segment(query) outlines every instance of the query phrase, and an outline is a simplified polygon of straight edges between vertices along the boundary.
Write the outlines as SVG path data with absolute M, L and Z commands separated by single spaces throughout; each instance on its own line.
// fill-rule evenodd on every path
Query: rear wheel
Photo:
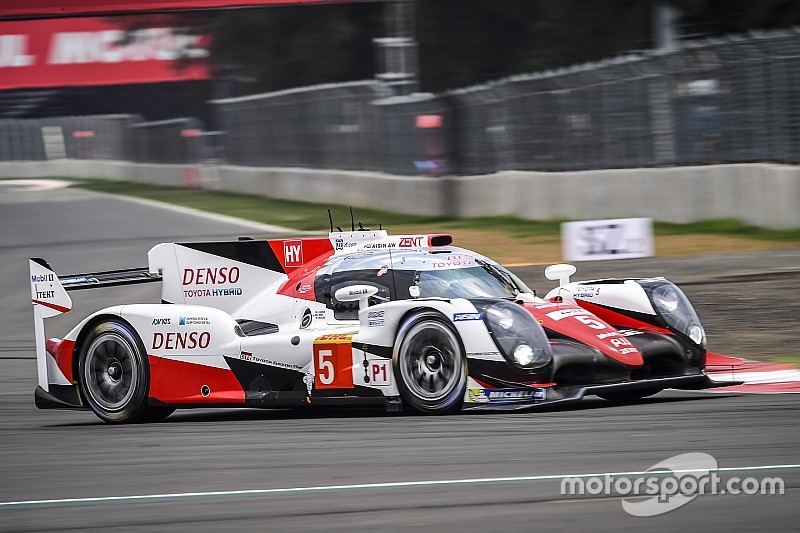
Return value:
M 614 403 L 630 403 L 645 397 L 654 395 L 662 391 L 663 389 L 658 388 L 656 389 L 649 389 L 630 391 L 615 393 L 603 394 L 597 395 L 604 399 Z
M 467 380 L 467 366 L 461 341 L 452 326 L 436 313 L 421 313 L 412 317 L 403 324 L 398 334 L 393 356 L 394 373 L 398 378 L 398 387 L 404 402 L 420 412 L 431 414 L 440 414 L 456 411 L 460 408 L 465 393 Z
M 86 401 L 98 417 L 109 423 L 128 423 L 162 419 L 173 412 L 168 408 L 148 409 L 147 400 L 149 385 L 149 368 L 145 350 L 139 338 L 126 323 L 114 320 L 98 323 L 87 336 L 80 349 L 78 374 L 80 386 Z

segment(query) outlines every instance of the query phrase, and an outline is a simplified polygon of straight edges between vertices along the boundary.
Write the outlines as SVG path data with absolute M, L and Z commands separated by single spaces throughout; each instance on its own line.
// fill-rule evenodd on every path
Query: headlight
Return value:
M 664 279 L 654 279 L 650 280 L 637 280 L 647 294 L 655 310 L 669 327 L 685 335 L 694 343 L 704 348 L 706 344 L 706 336 L 698 315 L 686 296 L 676 285 Z
M 549 363 L 552 359 L 552 351 L 546 335 L 542 328 L 533 318 L 527 310 L 517 304 L 502 300 L 495 300 L 472 300 L 473 304 L 482 312 L 484 322 L 499 350 L 509 363 L 518 368 L 529 370 L 537 369 Z
M 689 329 L 688 334 L 692 341 L 699 345 L 705 345 L 705 336 L 704 331 L 702 327 L 698 325 L 692 325 Z
M 535 357 L 534 350 L 529 346 L 525 344 L 520 344 L 514 351 L 513 356 L 515 361 L 521 366 L 528 366 L 534 361 Z

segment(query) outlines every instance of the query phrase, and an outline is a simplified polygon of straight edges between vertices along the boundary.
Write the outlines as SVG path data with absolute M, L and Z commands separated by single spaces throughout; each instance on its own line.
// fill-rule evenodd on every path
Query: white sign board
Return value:
M 654 255 L 654 239 L 651 218 L 631 218 L 629 219 L 617 219 L 569 222 L 562 224 L 562 248 L 565 261 L 585 261 L 650 257 Z
M 50 160 L 66 158 L 66 152 L 62 129 L 61 126 L 45 126 L 41 128 L 43 143 L 45 151 L 46 159 Z

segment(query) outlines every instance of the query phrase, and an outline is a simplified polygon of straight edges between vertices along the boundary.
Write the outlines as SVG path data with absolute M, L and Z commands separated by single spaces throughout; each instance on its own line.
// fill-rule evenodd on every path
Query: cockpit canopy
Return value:
M 534 293 L 523 282 L 508 270 L 491 260 L 473 252 L 461 248 L 449 247 L 445 249 L 440 248 L 408 250 L 366 250 L 347 255 L 333 256 L 319 272 L 315 280 L 315 294 L 318 301 L 333 309 L 335 318 L 342 320 L 356 320 L 358 313 L 358 302 L 339 302 L 333 295 L 342 287 L 356 284 L 374 286 L 379 290 L 370 300 L 370 305 L 389 301 L 431 297 L 446 298 L 514 298 L 521 293 Z

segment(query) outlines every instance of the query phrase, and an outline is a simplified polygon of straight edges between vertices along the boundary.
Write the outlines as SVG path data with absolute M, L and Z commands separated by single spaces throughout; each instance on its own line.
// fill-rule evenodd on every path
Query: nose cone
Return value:
M 528 310 L 545 330 L 550 330 L 598 349 L 607 356 L 629 366 L 640 366 L 644 364 L 642 356 L 638 349 L 619 331 L 590 312 L 575 305 L 562 303 L 542 302 L 544 303 L 527 303 L 523 306 Z

